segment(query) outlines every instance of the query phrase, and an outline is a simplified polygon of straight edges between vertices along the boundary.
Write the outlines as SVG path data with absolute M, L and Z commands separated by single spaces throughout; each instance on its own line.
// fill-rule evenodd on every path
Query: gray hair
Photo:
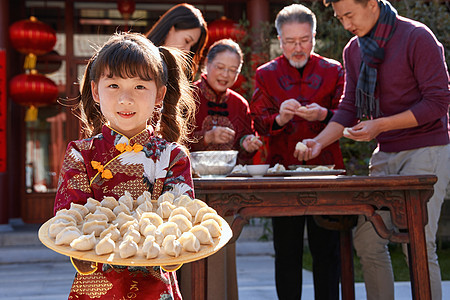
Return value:
M 231 52 L 235 54 L 239 57 L 240 63 L 239 68 L 242 66 L 243 62 L 243 53 L 238 43 L 237 43 L 231 39 L 224 39 L 217 41 L 210 47 L 206 56 L 208 62 L 212 62 L 218 54 L 222 52 L 227 51 Z
M 289 23 L 307 23 L 311 25 L 312 33 L 315 34 L 317 25 L 316 18 L 315 14 L 308 8 L 303 5 L 299 4 L 293 4 L 283 8 L 277 15 L 275 21 L 275 25 L 278 35 L 281 36 L 281 28 L 284 24 Z

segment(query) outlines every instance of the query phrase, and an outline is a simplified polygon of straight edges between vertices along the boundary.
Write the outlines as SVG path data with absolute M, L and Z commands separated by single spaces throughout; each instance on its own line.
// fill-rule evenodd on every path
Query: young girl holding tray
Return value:
M 146 191 L 150 191 L 154 200 L 163 192 L 170 191 L 178 195 L 186 194 L 193 198 L 193 184 L 189 157 L 183 146 L 187 138 L 195 105 L 184 69 L 186 60 L 182 52 L 154 46 L 145 36 L 138 34 L 125 33 L 114 35 L 89 61 L 84 75 L 80 101 L 77 108 L 86 139 L 71 142 L 68 146 L 60 175 L 54 209 L 56 214 L 59 209 L 70 208 L 71 202 L 84 205 L 89 197 L 100 201 L 106 196 L 118 198 L 128 191 L 135 199 Z M 128 299 L 132 297 L 138 299 L 181 299 L 175 272 L 164 272 L 158 267 L 129 267 L 94 263 L 71 259 L 78 270 L 68 299 Z M 157 104 L 162 104 L 160 121 L 153 127 L 149 124 Z

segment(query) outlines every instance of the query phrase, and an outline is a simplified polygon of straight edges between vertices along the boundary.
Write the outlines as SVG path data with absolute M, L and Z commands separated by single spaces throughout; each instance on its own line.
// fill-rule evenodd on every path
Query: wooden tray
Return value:
M 209 256 L 220 250 L 232 237 L 232 230 L 226 221 L 222 217 L 221 232 L 221 236 L 213 239 L 213 245 L 201 245 L 200 251 L 196 253 L 182 250 L 181 255 L 177 257 L 170 256 L 161 251 L 158 257 L 153 259 L 147 259 L 142 253 L 142 247 L 143 237 L 141 240 L 137 254 L 135 256 L 124 259 L 120 257 L 119 250 L 119 243 L 116 243 L 116 250 L 112 253 L 100 256 L 96 254 L 94 249 L 89 251 L 78 251 L 73 249 L 67 245 L 56 245 L 53 239 L 48 236 L 48 229 L 51 223 L 52 219 L 49 220 L 40 227 L 38 236 L 41 242 L 47 247 L 54 251 L 64 255 L 82 260 L 91 261 L 116 265 L 129 266 L 158 266 L 177 265 L 192 262 Z

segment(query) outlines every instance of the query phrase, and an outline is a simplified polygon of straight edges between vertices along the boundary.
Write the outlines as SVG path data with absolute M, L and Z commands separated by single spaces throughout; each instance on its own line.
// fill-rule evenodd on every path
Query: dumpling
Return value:
M 118 202 L 121 203 L 125 204 L 128 207 L 129 211 L 133 210 L 133 199 L 131 195 L 128 191 L 125 191 L 124 195 L 119 198 Z
M 189 221 L 185 215 L 179 214 L 174 216 L 169 219 L 169 222 L 173 222 L 177 224 L 178 226 L 178 227 L 182 233 L 188 231 L 192 228 L 192 224 L 191 221 Z
M 172 211 L 170 217 L 169 215 L 169 219 L 175 215 L 176 215 L 180 214 L 186 216 L 187 219 L 191 222 L 192 222 L 192 216 L 185 207 L 177 207 Z
M 108 226 L 107 222 L 106 221 L 102 221 L 92 220 L 94 221 L 85 222 L 82 227 L 82 230 L 83 234 L 87 234 L 94 233 L 95 236 L 99 236 Z
M 204 214 L 202 219 L 201 222 L 205 221 L 209 219 L 213 219 L 214 220 L 221 226 L 222 224 L 222 220 L 218 214 L 216 213 L 207 213 L 205 214 Z
M 156 232 L 157 228 L 156 226 L 152 224 L 147 224 L 149 225 L 145 226 L 141 232 L 141 234 L 145 237 L 150 236 L 154 236 Z
M 51 224 L 64 223 L 69 224 L 76 225 L 76 221 L 72 216 L 66 215 L 60 215 L 52 218 Z
M 117 200 L 113 197 L 109 196 L 105 196 L 101 202 L 101 206 L 107 208 L 108 208 L 112 211 L 115 210 L 113 209 L 119 205 L 119 204 Z
M 202 207 L 207 207 L 207 204 L 204 202 L 198 199 L 194 199 L 186 205 L 186 208 L 188 211 L 192 216 L 194 218 L 199 209 L 204 208 Z
M 165 237 L 161 232 L 161 231 L 157 229 L 154 234 L 155 239 L 156 243 L 160 245 L 161 246 L 163 241 Z
M 50 224 L 48 231 L 48 235 L 52 238 L 54 239 L 60 232 L 69 226 L 73 226 L 77 225 L 72 221 L 73 222 L 65 222 L 62 221 L 58 222 Z
M 195 235 L 191 232 L 184 232 L 178 240 L 181 244 L 184 250 L 191 252 L 197 252 L 199 251 L 201 246 L 199 241 Z
M 84 206 L 92 213 L 94 213 L 96 209 L 97 206 L 101 206 L 101 203 L 98 201 L 90 197 L 87 199 L 87 203 Z
M 203 218 L 204 214 L 209 213 L 217 213 L 213 208 L 206 206 L 208 207 L 203 207 L 200 209 L 198 211 L 195 216 L 194 222 L 193 222 L 194 224 L 201 223 L 201 222 Z
M 107 228 L 100 234 L 100 238 L 102 238 L 106 236 L 107 234 L 111 234 L 111 236 L 110 238 L 115 241 L 117 241 L 121 236 L 120 232 L 117 227 L 118 227 L 118 224 L 110 224 L 108 228 Z
M 111 222 L 114 224 L 118 224 L 118 226 L 120 229 L 123 225 L 124 224 L 129 221 L 133 221 L 136 219 L 130 215 L 127 214 L 123 212 L 121 212 L 117 217 L 116 219 Z
M 166 192 L 159 196 L 157 203 L 158 207 L 161 203 L 166 202 L 170 202 L 168 203 L 173 204 L 175 197 L 174 193 Z
M 193 227 L 192 228 L 190 231 L 192 233 L 197 237 L 201 244 L 206 245 L 211 245 L 213 244 L 213 240 L 210 233 L 207 228 L 201 225 L 197 225 Z
M 77 210 L 73 209 L 73 210 L 62 209 L 56 212 L 56 216 L 65 215 L 71 216 L 75 219 L 77 224 L 81 223 L 83 221 L 83 217 L 82 216 Z
M 141 219 L 138 224 L 139 224 L 139 230 L 145 237 L 144 231 L 147 226 L 152 225 L 154 226 L 149 219 Z M 156 229 L 156 226 L 155 227 Z
M 165 237 L 163 241 L 162 246 L 163 249 L 166 254 L 171 256 L 178 257 L 181 253 L 182 249 L 182 245 L 178 240 L 177 242 L 177 237 L 174 235 L 169 235 Z
M 147 201 L 151 201 L 151 197 L 152 197 L 151 193 L 148 191 L 144 191 L 142 195 L 138 197 L 136 201 L 138 206 Z
M 136 242 L 134 241 L 132 236 L 129 236 L 121 242 L 119 246 L 119 253 L 121 258 L 127 258 L 133 256 L 137 253 L 138 249 L 138 246 Z
M 137 209 L 131 213 L 131 216 L 137 220 L 139 221 L 140 220 L 143 213 L 145 213 L 144 211 L 139 208 L 135 208 Z
M 165 201 L 160 204 L 156 212 L 157 214 L 161 216 L 161 218 L 166 219 L 170 217 L 171 212 L 177 207 L 169 202 Z
M 95 247 L 96 243 L 96 239 L 95 238 L 94 233 L 92 233 L 88 235 L 82 235 L 71 242 L 70 245 L 73 249 L 80 251 L 86 251 L 91 250 Z
M 192 202 L 192 198 L 186 195 L 181 195 L 173 201 L 173 205 L 185 207 L 187 205 L 191 202 Z
M 78 228 L 74 226 L 68 226 L 58 233 L 56 237 L 55 244 L 58 245 L 70 245 L 71 242 L 75 239 L 81 236 L 82 234 Z
M 110 208 L 104 207 L 99 206 L 98 208 L 97 206 L 95 213 L 94 211 L 94 215 L 97 214 L 102 214 L 107 216 L 108 222 L 111 222 L 116 219 L 116 216 Z
M 221 230 L 220 226 L 216 220 L 214 219 L 208 219 L 206 220 L 201 222 L 200 226 L 201 225 L 207 228 L 213 238 L 219 237 L 221 234 Z
M 158 229 L 163 235 L 165 237 L 169 235 L 175 235 L 176 237 L 177 238 L 181 236 L 181 232 L 176 223 L 172 222 L 168 222 L 161 224 L 158 228 Z
M 145 255 L 147 259 L 155 258 L 159 255 L 160 251 L 160 246 L 156 243 L 155 238 L 154 236 L 148 236 L 143 243 L 142 250 L 143 255 Z
M 119 205 L 114 208 L 113 211 L 117 216 L 121 213 L 124 213 L 130 215 L 131 213 L 131 211 L 128 206 L 124 203 L 119 203 Z
M 146 219 L 150 220 L 151 223 L 157 227 L 159 227 L 163 222 L 163 220 L 160 215 L 157 214 L 153 212 L 146 212 L 141 215 L 140 222 Z
M 138 206 L 136 210 L 141 210 L 143 212 L 152 212 L 153 206 L 151 202 L 152 201 L 145 201 L 145 202 L 139 205 Z
M 125 233 L 123 239 L 125 239 L 130 236 L 131 236 L 136 243 L 139 243 L 141 239 L 141 235 L 139 231 L 138 231 L 133 227 L 129 227 L 128 231 L 126 232 Z
M 121 236 L 124 236 L 126 232 L 130 230 L 132 228 L 138 230 L 139 228 L 138 222 L 135 220 L 131 221 L 129 221 L 123 224 L 119 229 Z
M 103 214 L 98 214 L 90 213 L 85 217 L 84 222 L 84 223 L 92 221 L 103 221 L 108 222 L 108 218 L 107 216 Z
M 89 213 L 89 211 L 85 206 L 78 204 L 72 202 L 70 205 L 70 210 L 77 210 L 83 218 Z
M 101 255 L 108 254 L 113 252 L 115 248 L 115 241 L 110 237 L 112 236 L 111 233 L 109 233 L 103 237 L 97 244 L 95 247 L 95 251 L 97 255 Z

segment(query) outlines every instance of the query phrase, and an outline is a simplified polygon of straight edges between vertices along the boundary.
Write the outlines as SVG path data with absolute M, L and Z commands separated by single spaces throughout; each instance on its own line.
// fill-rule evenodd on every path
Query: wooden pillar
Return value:
M 247 15 L 250 22 L 251 27 L 253 28 L 257 28 L 261 22 L 264 22 L 269 21 L 269 1 L 267 0 L 251 0 L 247 1 Z

